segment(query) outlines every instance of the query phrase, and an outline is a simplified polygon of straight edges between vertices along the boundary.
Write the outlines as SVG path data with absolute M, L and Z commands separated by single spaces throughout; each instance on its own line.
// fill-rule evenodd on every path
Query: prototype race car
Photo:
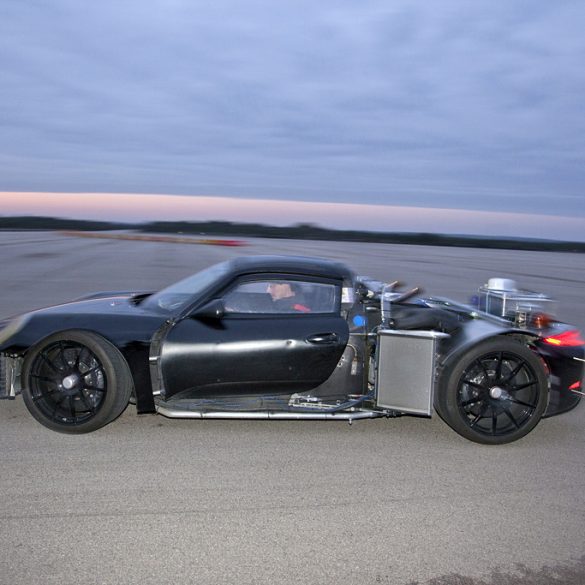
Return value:
M 301 257 L 251 256 L 215 265 L 158 292 L 102 292 L 72 302 L 28 313 L 0 324 L 0 398 L 15 398 L 20 392 L 30 413 L 47 428 L 64 433 L 93 432 L 117 418 L 132 401 L 140 413 L 157 413 L 174 418 L 219 418 L 348 420 L 405 415 L 430 417 L 434 411 L 460 435 L 478 443 L 499 444 L 517 440 L 532 430 L 541 418 L 570 410 L 580 401 L 585 342 L 577 329 L 552 318 L 553 301 L 544 295 L 517 290 L 514 281 L 493 277 L 469 306 L 446 299 L 418 296 L 418 288 L 401 294 L 391 285 L 355 275 L 341 263 Z

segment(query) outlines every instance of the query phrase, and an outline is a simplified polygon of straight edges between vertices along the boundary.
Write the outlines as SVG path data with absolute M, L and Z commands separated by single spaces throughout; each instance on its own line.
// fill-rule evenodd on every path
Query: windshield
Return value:
M 144 306 L 149 308 L 162 309 L 167 312 L 171 313 L 175 313 L 180 311 L 192 302 L 205 290 L 218 280 L 229 272 L 229 262 L 224 262 L 212 266 L 182 280 L 152 295 L 145 300 Z

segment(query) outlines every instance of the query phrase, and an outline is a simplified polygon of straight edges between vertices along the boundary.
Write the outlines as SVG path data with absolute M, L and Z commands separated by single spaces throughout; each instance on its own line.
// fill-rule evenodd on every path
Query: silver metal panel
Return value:
M 376 390 L 376 406 L 406 413 L 432 416 L 435 373 L 435 360 L 437 340 L 448 335 L 437 332 L 423 331 L 380 330 L 378 336 Z
M 12 399 L 21 392 L 21 384 L 20 373 L 22 362 L 22 358 L 13 358 L 6 355 L 0 354 L 0 399 Z
M 4 398 L 8 397 L 7 367 L 6 364 L 7 358 L 0 353 L 0 398 Z

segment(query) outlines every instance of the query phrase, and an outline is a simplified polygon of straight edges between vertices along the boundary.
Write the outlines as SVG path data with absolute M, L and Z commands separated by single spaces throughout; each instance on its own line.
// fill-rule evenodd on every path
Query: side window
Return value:
M 256 281 L 241 283 L 225 295 L 224 300 L 226 313 L 265 314 L 318 314 L 339 312 L 339 287 L 333 284 L 329 284 L 282 279 L 265 279 Z

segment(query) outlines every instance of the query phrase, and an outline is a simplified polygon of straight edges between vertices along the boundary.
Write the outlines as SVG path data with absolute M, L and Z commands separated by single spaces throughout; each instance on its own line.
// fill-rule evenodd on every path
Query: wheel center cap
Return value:
M 489 393 L 491 398 L 495 399 L 499 399 L 503 396 L 504 392 L 504 390 L 497 386 L 495 386 L 491 388 Z
M 74 386 L 78 384 L 79 380 L 79 376 L 75 374 L 71 374 L 63 379 L 62 382 L 63 387 L 68 390 L 72 389 Z

